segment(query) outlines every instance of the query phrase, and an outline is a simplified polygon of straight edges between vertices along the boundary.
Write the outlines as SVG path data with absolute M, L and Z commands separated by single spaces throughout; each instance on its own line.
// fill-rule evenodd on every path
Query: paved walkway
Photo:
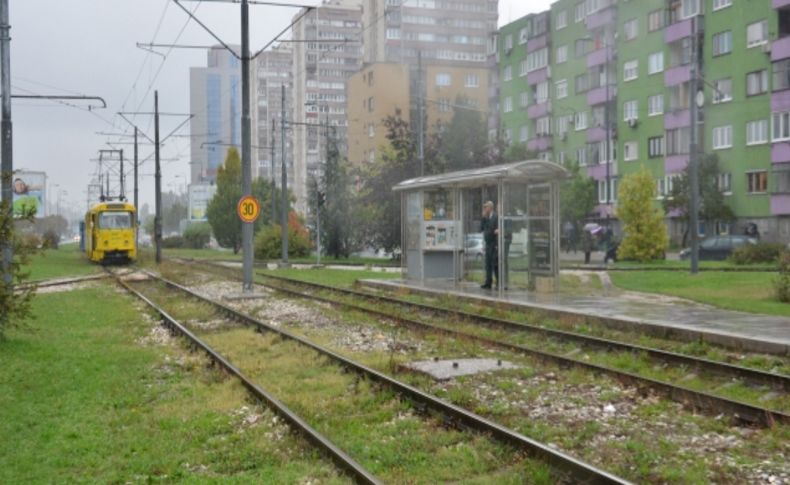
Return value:
M 511 304 L 560 314 L 593 317 L 619 325 L 651 327 L 655 329 L 671 329 L 687 336 L 698 337 L 728 346 L 762 352 L 790 355 L 790 318 L 753 314 L 724 310 L 682 299 L 642 293 L 624 292 L 610 296 L 581 296 L 561 294 L 542 294 L 522 292 L 505 292 L 501 295 L 481 289 L 476 285 L 466 283 L 454 288 L 451 283 L 431 282 L 431 287 L 422 286 L 419 282 L 364 280 L 363 284 L 387 288 L 392 288 L 405 286 L 422 292 L 452 294 L 460 297 L 496 301 L 505 301 Z

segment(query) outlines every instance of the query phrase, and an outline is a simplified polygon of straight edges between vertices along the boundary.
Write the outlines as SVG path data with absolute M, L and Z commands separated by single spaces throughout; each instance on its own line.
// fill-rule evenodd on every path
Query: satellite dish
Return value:
M 698 90 L 696 94 L 695 101 L 698 108 L 702 108 L 704 106 L 705 100 L 704 90 Z

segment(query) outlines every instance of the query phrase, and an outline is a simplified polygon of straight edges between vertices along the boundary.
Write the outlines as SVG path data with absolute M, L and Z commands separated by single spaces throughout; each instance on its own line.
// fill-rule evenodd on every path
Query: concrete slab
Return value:
M 521 367 L 510 362 L 495 359 L 477 358 L 467 358 L 463 359 L 439 360 L 420 361 L 403 364 L 403 367 L 415 371 L 424 373 L 437 380 L 446 380 L 461 376 L 470 375 L 507 369 L 513 369 Z
M 222 299 L 228 301 L 240 301 L 260 299 L 266 298 L 268 295 L 264 293 L 260 293 L 252 292 L 248 293 L 242 292 L 241 293 L 227 294 L 223 295 Z
M 739 350 L 784 355 L 790 355 L 790 318 L 725 310 L 677 298 L 654 298 L 650 295 L 627 292 L 619 295 L 605 296 L 581 296 L 561 294 L 543 294 L 520 291 L 504 291 L 500 294 L 486 290 L 481 290 L 477 285 L 469 284 L 454 285 L 450 282 L 431 281 L 427 286 L 416 282 L 397 280 L 362 280 L 361 284 L 374 288 L 392 291 L 406 289 L 412 292 L 431 296 L 450 295 L 463 300 L 506 307 L 517 310 L 536 311 L 553 318 L 574 318 L 593 324 L 601 324 L 613 328 L 643 331 L 650 335 L 688 340 L 702 340 Z

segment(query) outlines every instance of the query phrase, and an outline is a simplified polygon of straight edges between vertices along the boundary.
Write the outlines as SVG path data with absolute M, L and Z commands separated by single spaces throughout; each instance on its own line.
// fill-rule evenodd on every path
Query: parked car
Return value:
M 465 259 L 468 261 L 483 261 L 485 254 L 485 245 L 482 233 L 471 233 L 466 235 L 464 245 Z
M 724 260 L 728 258 L 737 247 L 747 244 L 757 244 L 757 239 L 743 235 L 724 235 L 710 237 L 700 241 L 699 248 L 699 260 Z M 684 260 L 690 258 L 691 252 L 691 248 L 686 248 L 680 252 L 680 258 Z

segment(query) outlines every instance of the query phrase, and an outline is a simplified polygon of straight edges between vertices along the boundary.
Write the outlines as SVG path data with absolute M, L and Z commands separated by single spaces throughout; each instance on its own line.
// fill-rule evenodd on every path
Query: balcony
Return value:
M 590 143 L 605 141 L 606 137 L 606 130 L 601 126 L 595 126 L 587 129 L 587 142 Z
M 605 64 L 614 60 L 614 49 L 611 47 L 604 47 L 588 53 L 587 58 L 587 67 L 590 68 Z
M 692 20 L 691 18 L 683 20 L 667 26 L 665 30 L 665 43 L 669 44 L 681 39 L 691 36 L 692 32 Z
M 593 31 L 616 22 L 616 8 L 607 8 L 587 16 L 586 21 L 586 27 L 588 31 Z
M 534 151 L 544 151 L 552 148 L 552 137 L 549 135 L 540 135 L 539 137 L 531 139 L 527 143 L 527 149 Z
M 786 163 L 790 162 L 790 143 L 786 142 L 780 142 L 776 143 L 773 143 L 771 147 L 771 160 L 773 164 L 782 163 Z
M 771 44 L 771 61 L 777 61 L 785 59 L 790 58 L 790 36 L 786 36 L 778 39 Z
M 682 65 L 668 69 L 664 73 L 665 86 L 669 87 L 678 85 L 690 81 L 691 77 L 691 64 L 687 65 Z
M 680 173 L 684 171 L 688 165 L 689 161 L 689 154 L 681 154 L 677 155 L 666 156 L 665 161 L 665 174 L 676 174 Z
M 610 86 L 607 91 L 606 85 L 601 87 L 595 88 L 587 92 L 587 99 L 588 105 L 592 106 L 604 103 L 613 100 L 616 96 L 616 86 Z
M 772 0 L 772 5 L 774 9 L 780 9 L 784 7 L 790 6 L 790 0 Z
M 551 103 L 547 101 L 541 103 L 532 105 L 528 107 L 527 112 L 529 118 L 534 119 L 546 116 L 551 113 Z
M 790 215 L 790 194 L 772 194 L 770 197 L 771 215 Z
M 691 124 L 691 117 L 689 108 L 665 113 L 664 118 L 664 125 L 665 130 L 670 130 L 678 128 L 690 126 Z
M 544 34 L 540 36 L 529 40 L 527 44 L 527 52 L 530 53 L 536 51 L 545 47 L 548 45 L 548 34 Z
M 773 92 L 771 96 L 771 108 L 772 112 L 777 112 L 790 111 L 790 90 L 785 90 L 781 91 Z
M 527 74 L 527 85 L 535 85 L 548 80 L 550 76 L 549 75 L 549 67 L 545 67 L 540 69 L 533 71 Z

